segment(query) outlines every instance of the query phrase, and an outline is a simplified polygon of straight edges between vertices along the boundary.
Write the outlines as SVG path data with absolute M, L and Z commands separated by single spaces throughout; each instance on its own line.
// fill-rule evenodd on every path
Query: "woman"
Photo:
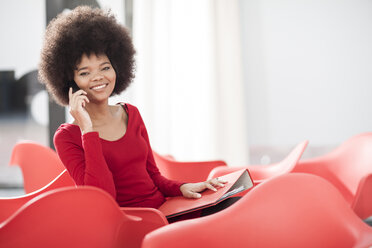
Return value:
M 46 31 L 39 69 L 39 75 L 40 79 L 57 102 L 62 105 L 68 105 L 71 114 L 74 119 L 73 123 L 62 124 L 57 130 L 54 137 L 54 142 L 58 155 L 77 185 L 91 185 L 104 189 L 114 197 L 120 206 L 135 207 L 150 207 L 157 208 L 170 196 L 183 196 L 189 198 L 201 198 L 200 192 L 206 189 L 214 190 L 218 187 L 223 187 L 225 182 L 215 179 L 199 183 L 187 183 L 170 180 L 163 177 L 160 173 L 155 163 L 145 126 L 137 108 L 129 104 L 109 105 L 108 98 L 112 95 L 120 93 L 128 87 L 134 76 L 134 57 L 135 51 L 130 37 L 126 29 L 117 22 L 111 13 L 81 5 L 67 14 L 61 14 L 51 21 Z

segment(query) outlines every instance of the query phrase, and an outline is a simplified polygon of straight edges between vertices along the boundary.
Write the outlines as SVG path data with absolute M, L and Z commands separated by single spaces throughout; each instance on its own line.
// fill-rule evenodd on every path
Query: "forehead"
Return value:
M 93 53 L 89 55 L 85 54 L 83 54 L 77 64 L 77 68 L 87 66 L 91 64 L 99 64 L 103 62 L 109 62 L 109 61 L 108 57 L 104 54 L 97 54 Z

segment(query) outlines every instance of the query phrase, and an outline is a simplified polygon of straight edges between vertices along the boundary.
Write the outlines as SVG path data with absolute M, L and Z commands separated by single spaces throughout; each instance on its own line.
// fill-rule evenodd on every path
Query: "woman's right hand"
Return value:
M 69 111 L 73 118 L 74 118 L 84 134 L 85 133 L 93 131 L 91 118 L 85 108 L 86 104 L 90 102 L 85 91 L 81 90 L 79 90 L 74 93 L 73 94 L 72 89 L 70 86 L 69 93 Z

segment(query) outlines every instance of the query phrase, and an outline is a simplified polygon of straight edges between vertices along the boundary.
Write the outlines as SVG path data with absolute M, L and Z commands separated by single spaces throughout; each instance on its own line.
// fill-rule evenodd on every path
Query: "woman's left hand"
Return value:
M 224 187 L 227 182 L 221 179 L 217 178 L 213 179 L 211 179 L 204 182 L 194 183 L 188 183 L 181 185 L 180 189 L 184 197 L 189 198 L 200 198 L 201 196 L 200 192 L 205 191 L 203 190 L 209 189 L 213 191 L 217 191 L 217 188 Z

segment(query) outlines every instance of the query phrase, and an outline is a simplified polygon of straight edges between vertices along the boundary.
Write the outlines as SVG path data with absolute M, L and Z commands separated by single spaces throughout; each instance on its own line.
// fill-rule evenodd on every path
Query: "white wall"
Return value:
M 264 144 L 273 145 L 294 144 L 303 139 L 309 139 L 312 145 L 320 145 L 337 144 L 358 133 L 372 130 L 372 0 L 303 0 L 299 1 L 289 0 L 240 0 L 241 7 L 245 80 L 247 87 L 247 101 L 249 121 L 249 141 L 251 145 Z
M 0 70 L 14 70 L 16 78 L 19 78 L 28 72 L 37 69 L 46 25 L 46 4 L 45 0 L 15 0 L 13 1 L 0 1 Z M 120 0 L 98 0 L 99 4 L 106 9 L 112 8 L 112 13 L 115 14 L 119 22 L 124 23 L 124 1 Z M 48 120 L 47 114 L 47 108 L 38 109 L 38 117 L 35 118 L 39 124 L 46 125 Z M 43 104 L 48 102 L 43 96 Z
M 113 14 L 115 15 L 118 22 L 124 25 L 125 23 L 125 14 L 124 12 L 125 8 L 124 4 L 124 0 L 97 0 L 97 1 L 101 7 L 101 8 L 106 9 L 110 9 Z
M 17 78 L 30 71 L 36 69 L 39 61 L 43 35 L 46 23 L 45 8 L 45 0 L 16 0 L 12 1 L 0 1 L 0 70 L 15 70 Z
M 42 41 L 46 25 L 46 11 L 45 0 L 15 0 L 11 1 L 0 1 L 0 70 L 15 70 L 17 78 L 32 70 L 37 69 L 40 56 L 40 52 L 42 45 Z M 105 8 L 112 8 L 112 11 L 117 17 L 120 22 L 124 23 L 124 1 L 118 0 L 100 0 L 99 3 Z
M 276 145 L 291 145 L 305 138 L 310 140 L 312 145 L 336 144 L 357 133 L 372 130 L 372 120 L 370 108 L 372 101 L 372 2 L 368 0 L 303 0 L 299 1 L 283 0 L 240 0 L 241 9 L 245 82 L 247 87 L 246 101 L 249 120 L 248 129 L 249 133 L 248 138 L 251 145 L 263 144 Z M 15 69 L 17 77 L 37 67 L 45 24 L 45 0 L 16 0 L 14 1 L 0 1 L 0 70 Z

